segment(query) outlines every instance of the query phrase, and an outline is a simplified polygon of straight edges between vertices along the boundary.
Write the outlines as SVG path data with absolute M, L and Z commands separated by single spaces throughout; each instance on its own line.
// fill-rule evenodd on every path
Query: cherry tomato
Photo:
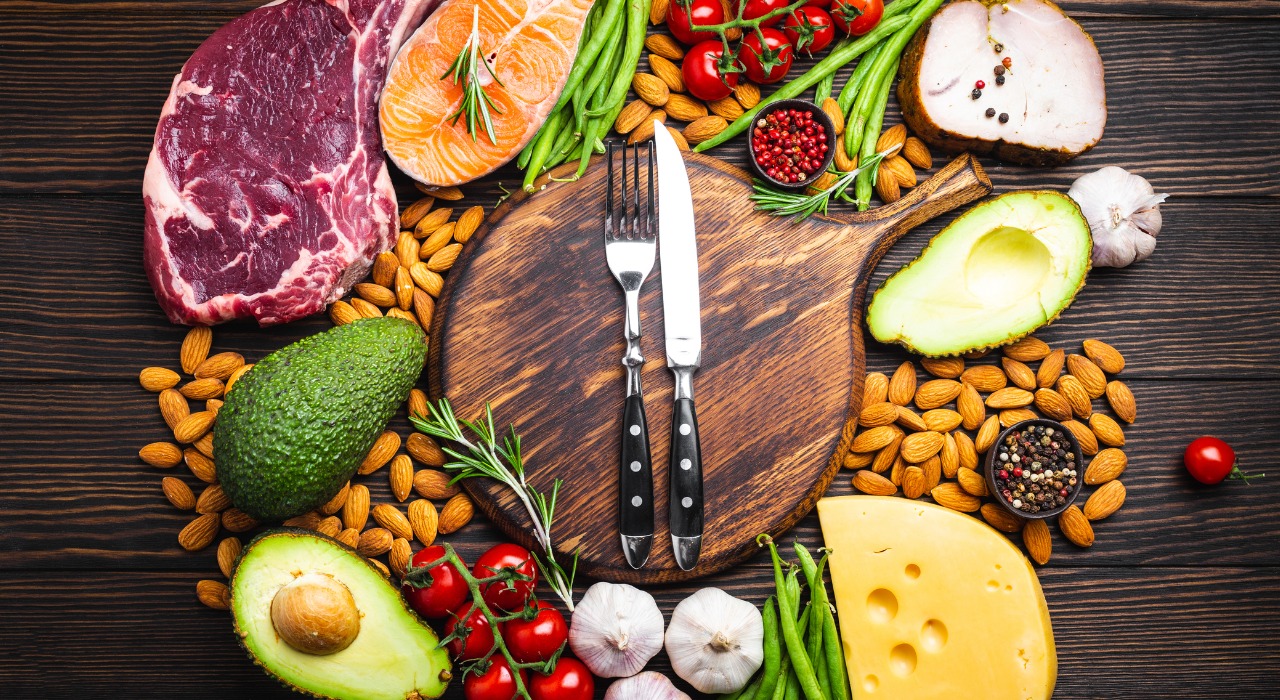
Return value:
M 826 49 L 832 42 L 835 34 L 831 15 L 822 9 L 810 6 L 803 6 L 787 16 L 784 29 L 787 40 L 794 46 L 796 51 L 802 51 L 811 56 Z
M 686 45 L 692 45 L 702 41 L 717 38 L 716 32 L 695 31 L 692 25 L 714 25 L 723 23 L 725 19 L 723 9 L 718 0 L 690 0 L 688 7 L 682 4 L 682 0 L 673 0 L 670 4 L 667 16 L 667 26 L 675 38 Z
M 536 601 L 536 612 L 532 619 L 517 618 L 504 623 L 502 634 L 509 651 L 518 663 L 533 663 L 550 659 L 562 646 L 568 638 L 568 627 L 564 618 L 554 606 L 543 601 Z
M 1215 485 L 1228 478 L 1244 480 L 1261 477 L 1266 475 L 1250 475 L 1240 470 L 1234 451 L 1226 442 L 1214 437 L 1205 436 L 1193 440 L 1188 446 L 1184 454 L 1184 465 L 1192 477 L 1204 484 Z
M 469 660 L 481 658 L 493 647 L 494 641 L 493 631 L 480 609 L 469 603 L 445 624 L 445 636 L 451 635 L 460 627 L 466 628 L 465 643 L 460 637 L 448 641 L 448 648 L 452 656 L 457 660 Z
M 464 693 L 467 700 L 511 700 L 515 697 L 517 688 L 515 680 L 515 675 L 505 659 L 499 654 L 493 657 L 491 665 L 485 673 L 477 675 L 473 674 L 467 675 L 463 682 Z M 527 674 L 522 669 L 519 673 L 522 682 L 526 680 Z
M 813 7 L 825 9 L 830 7 L 832 0 L 809 0 L 805 3 L 805 7 Z
M 403 586 L 402 591 L 407 602 L 421 616 L 428 619 L 440 619 L 459 609 L 469 595 L 468 587 L 461 574 L 452 564 L 445 562 L 427 571 L 431 579 L 431 585 L 418 588 L 408 585 Z M 442 558 L 445 553 L 444 547 L 436 545 L 419 550 L 412 558 L 411 567 L 420 567 Z
M 477 561 L 472 570 L 472 574 L 477 578 L 485 578 L 493 576 L 505 569 L 510 569 L 529 579 L 490 583 L 482 586 L 482 595 L 489 606 L 510 612 L 514 612 L 522 609 L 534 590 L 538 579 L 538 571 L 532 555 L 529 551 L 515 544 L 502 543 L 485 552 Z
M 682 64 L 682 74 L 687 89 L 693 96 L 705 101 L 715 101 L 729 96 L 738 81 L 738 74 L 740 67 L 735 59 L 730 65 L 735 69 L 722 73 L 722 63 L 724 59 L 724 46 L 719 40 L 708 40 L 695 45 L 687 52 Z
M 747 0 L 743 13 L 743 19 L 749 20 L 757 18 L 786 7 L 795 0 Z M 772 27 L 784 20 L 783 14 L 761 22 L 761 27 Z
M 793 49 L 783 31 L 772 28 L 763 28 L 758 34 L 754 32 L 748 34 L 741 40 L 738 58 L 747 77 L 758 84 L 768 84 L 777 82 L 785 76 L 791 67 L 793 59 Z M 764 46 L 761 45 L 761 35 L 764 39 Z
M 852 36 L 860 36 L 869 32 L 878 25 L 883 14 L 883 0 L 833 0 L 831 7 L 831 15 L 834 22 L 840 29 Z
M 594 693 L 594 678 L 584 664 L 574 658 L 561 658 L 549 675 L 534 673 L 530 679 L 529 690 L 532 700 L 592 700 Z

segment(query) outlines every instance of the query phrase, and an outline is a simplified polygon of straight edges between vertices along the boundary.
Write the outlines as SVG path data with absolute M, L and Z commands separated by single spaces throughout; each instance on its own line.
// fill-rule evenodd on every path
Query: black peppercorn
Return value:
M 982 94 L 981 90 L 975 88 L 971 93 L 971 99 L 976 100 L 980 98 Z
M 996 114 L 996 110 L 993 108 L 987 108 L 984 115 L 988 118 L 993 118 Z
M 998 121 L 1003 124 L 1009 122 L 1009 115 L 1006 113 L 1001 113 L 998 118 Z
M 1004 48 L 1003 43 L 997 43 L 992 46 L 994 50 L 997 54 L 1003 52 Z
M 998 86 L 1004 84 L 1007 78 L 1003 75 L 997 75 L 995 81 Z
M 1006 68 L 1001 64 L 997 64 L 993 70 L 995 75 L 998 76 L 1004 75 Z

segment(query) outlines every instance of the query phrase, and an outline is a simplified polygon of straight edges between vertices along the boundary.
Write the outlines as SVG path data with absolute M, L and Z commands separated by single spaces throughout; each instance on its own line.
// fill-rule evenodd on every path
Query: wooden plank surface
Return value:
M 175 364 L 182 330 L 168 325 L 155 305 L 140 264 L 140 181 L 157 115 L 172 77 L 192 50 L 215 28 L 261 1 L 0 0 L 0 330 L 0 626 L 0 683 L 5 697 L 287 697 L 237 648 L 224 615 L 194 601 L 194 581 L 218 577 L 212 551 L 188 554 L 176 547 L 176 533 L 188 517 L 169 507 L 159 492 L 160 473 L 137 460 L 137 447 L 167 435 L 151 396 L 135 385 L 140 367 Z M 1275 165 L 1280 134 L 1280 3 L 1267 0 L 1076 0 L 1061 3 L 1094 35 L 1106 65 L 1110 120 L 1099 148 L 1066 167 L 1044 171 L 983 161 L 998 190 L 1065 186 L 1101 165 L 1129 166 L 1175 197 L 1164 206 L 1166 224 L 1154 257 L 1126 270 L 1095 270 L 1074 305 L 1041 337 L 1060 347 L 1098 336 L 1124 351 L 1141 415 L 1129 436 L 1128 502 L 1118 514 L 1097 525 L 1098 543 L 1083 551 L 1054 534 L 1054 557 L 1040 572 L 1054 621 L 1060 664 L 1057 698 L 1273 698 L 1280 651 L 1280 503 L 1275 478 L 1214 488 L 1194 486 L 1180 468 L 1180 449 L 1193 436 L 1215 433 L 1235 443 L 1247 468 L 1273 471 L 1280 390 L 1280 176 Z M 716 585 L 758 603 L 769 591 L 770 570 L 760 557 L 707 581 L 651 588 L 666 614 L 699 585 Z M 321 318 L 264 333 L 244 323 L 217 329 L 215 346 L 254 358 L 329 325 Z M 907 235 L 878 269 L 872 287 L 912 258 L 949 217 Z M 493 527 L 478 520 L 450 538 L 470 560 L 500 538 Z M 491 205 L 518 175 L 508 169 L 467 188 L 469 204 Z M 907 356 L 868 342 L 868 368 L 889 371 Z M 821 541 L 812 515 L 792 532 L 808 544 Z M 384 476 L 374 476 L 374 501 L 390 499 Z M 840 473 L 829 493 L 850 494 L 848 472 Z M 740 164 L 741 144 L 715 153 Z M 396 177 L 402 199 L 414 194 L 405 178 Z M 172 472 L 200 486 L 181 466 Z

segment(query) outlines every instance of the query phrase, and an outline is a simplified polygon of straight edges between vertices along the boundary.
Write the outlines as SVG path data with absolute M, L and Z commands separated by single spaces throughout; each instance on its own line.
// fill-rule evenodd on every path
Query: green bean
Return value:
M 872 66 L 883 49 L 884 44 L 881 43 L 867 53 L 860 61 L 839 94 L 837 101 L 847 120 L 850 115 L 850 109 Z
M 781 626 L 785 642 L 800 686 L 808 700 L 824 700 L 811 664 L 807 656 L 805 648 L 797 631 L 797 623 L 794 617 L 797 609 L 789 607 L 794 601 L 783 601 L 784 605 L 781 617 Z M 770 538 L 767 542 L 774 565 L 776 589 L 781 600 L 787 589 L 782 570 L 782 565 L 776 545 Z M 786 610 L 791 610 L 791 614 L 785 614 Z
M 624 45 L 622 65 L 624 69 L 617 72 L 604 103 L 609 106 L 614 105 L 624 100 L 632 81 L 647 31 L 649 0 L 628 0 L 629 4 L 626 26 L 626 36 Z M 608 106 L 588 111 L 588 116 L 599 116 L 607 111 Z
M 830 700 L 846 700 L 849 696 L 849 688 L 844 663 L 843 652 L 831 607 L 826 592 L 826 587 L 823 581 L 825 570 L 830 554 L 825 552 L 819 563 L 815 577 L 819 587 L 820 602 L 824 613 L 822 621 L 823 625 L 823 647 L 830 690 Z
M 763 676 L 756 676 L 752 682 L 742 689 L 734 693 L 722 696 L 720 696 L 720 700 L 751 700 L 763 686 Z
M 525 176 L 522 184 L 525 191 L 531 193 L 535 191 L 533 183 L 543 170 L 548 160 L 552 156 L 554 147 L 560 136 L 560 132 L 566 117 L 564 110 L 560 110 L 552 113 L 535 138 L 534 145 L 531 155 L 526 165 Z
M 779 676 L 771 693 L 765 700 L 781 700 L 785 694 L 788 681 L 791 675 L 791 665 L 789 656 L 782 654 L 779 671 Z
M 799 700 L 802 692 L 798 676 L 793 665 L 790 671 L 783 686 L 784 690 L 783 697 L 789 700 Z M 808 616 L 804 616 L 798 626 L 798 632 L 802 637 L 806 634 L 809 621 Z
M 824 102 L 831 94 L 833 87 L 835 75 L 834 72 L 818 81 L 815 91 L 815 96 L 814 101 L 820 108 Z
M 827 75 L 871 49 L 882 40 L 908 24 L 911 19 L 902 17 L 895 17 L 880 22 L 875 29 L 857 40 L 830 53 L 822 60 L 805 73 L 787 83 L 731 123 L 729 127 L 714 137 L 697 145 L 693 150 L 701 152 L 721 144 L 745 130 L 754 122 L 754 118 L 762 109 L 779 100 L 796 97 Z M 942 0 L 926 0 L 934 3 Z
M 823 692 L 825 697 L 829 699 L 833 697 L 828 667 L 823 663 L 824 651 L 825 651 L 821 639 L 818 646 L 817 658 L 815 664 L 816 673 L 819 685 Z M 821 625 L 819 624 L 819 635 L 821 638 Z
M 617 34 L 617 25 L 623 16 L 623 7 L 629 2 L 634 5 L 638 0 L 608 0 L 601 16 L 598 31 L 594 31 L 577 53 L 561 94 L 551 112 L 555 113 L 568 102 L 603 48 L 606 41 Z
M 758 691 L 750 696 L 743 696 L 756 700 L 764 700 L 772 695 L 773 690 L 777 684 L 781 653 L 780 641 L 778 637 L 779 620 L 774 597 L 769 597 L 765 602 L 762 613 L 763 621 L 763 644 L 764 656 L 761 679 Z
M 892 84 L 893 75 L 890 73 L 885 76 L 870 115 L 866 123 L 858 160 L 859 164 L 870 164 L 870 158 L 876 153 L 875 148 L 879 133 L 883 125 L 884 114 Z M 864 211 L 869 208 L 871 194 L 874 180 L 879 170 L 878 166 L 868 168 L 855 177 L 855 197 L 859 211 Z
M 888 18 L 902 14 L 917 4 L 920 0 L 899 0 L 885 5 L 882 16 L 882 20 Z

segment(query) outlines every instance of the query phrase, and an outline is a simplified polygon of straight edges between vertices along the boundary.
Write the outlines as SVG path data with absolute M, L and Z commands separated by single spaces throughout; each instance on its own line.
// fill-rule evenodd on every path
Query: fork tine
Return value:
M 641 206 L 640 171 L 639 143 L 633 145 L 633 179 L 634 191 L 634 225 L 633 223 L 634 234 L 636 238 L 641 238 L 645 235 L 641 227 L 641 217 L 643 210 Z
M 613 227 L 614 209 L 614 197 L 613 193 L 615 176 L 614 174 L 613 153 L 613 141 L 608 141 L 607 146 L 606 160 L 607 162 L 607 180 L 605 210 L 605 219 L 604 232 L 607 240 L 611 238 L 614 231 Z
M 648 162 L 648 205 L 645 224 L 645 233 L 647 238 L 652 237 L 656 231 L 655 215 L 656 213 L 655 198 L 654 173 L 656 166 L 654 146 L 651 142 L 647 148 Z
M 622 238 L 631 238 L 631 228 L 628 224 L 628 218 L 627 214 L 628 204 L 628 191 L 627 187 L 628 173 L 628 162 L 626 145 L 624 144 L 621 149 L 622 154 L 620 211 L 621 217 L 618 234 Z

